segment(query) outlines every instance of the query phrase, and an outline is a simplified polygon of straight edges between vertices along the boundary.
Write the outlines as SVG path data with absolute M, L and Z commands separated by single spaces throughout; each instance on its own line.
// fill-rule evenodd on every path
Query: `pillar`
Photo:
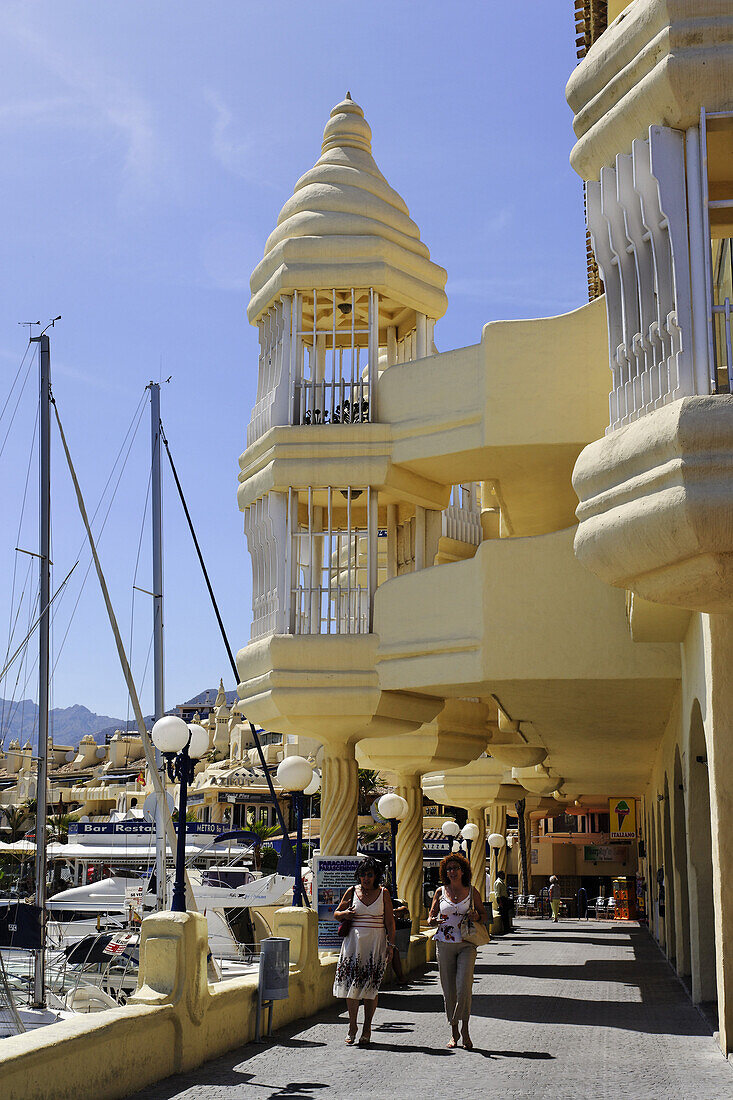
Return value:
M 408 812 L 405 818 L 400 822 L 396 837 L 397 889 L 398 895 L 406 901 L 411 915 L 413 933 L 419 933 L 423 901 L 423 806 L 422 789 L 419 775 L 400 776 L 394 789 L 408 803 Z
M 502 805 L 492 804 L 489 809 L 489 832 L 506 836 L 506 808 Z M 490 872 L 491 870 L 491 889 L 494 889 L 495 870 L 502 870 L 506 875 L 507 859 L 507 849 L 505 843 L 498 853 L 498 866 L 496 858 L 492 853 Z
M 716 953 L 719 1041 L 724 1055 L 733 1052 L 733 962 L 730 957 L 733 944 L 733 877 L 727 872 L 733 834 L 733 788 L 729 780 L 733 771 L 733 739 L 729 736 L 733 723 L 733 689 L 731 685 L 730 670 L 733 659 L 733 616 L 709 615 L 710 647 L 709 689 L 710 695 L 710 722 L 706 724 L 710 804 Z
M 483 900 L 486 896 L 486 812 L 484 806 L 469 811 L 468 821 L 478 827 L 479 834 L 476 840 L 471 844 L 471 875 L 472 883 L 478 891 Z
M 358 774 L 353 744 L 336 744 L 324 744 L 324 754 L 322 770 L 320 848 L 322 856 L 356 855 L 357 843 Z

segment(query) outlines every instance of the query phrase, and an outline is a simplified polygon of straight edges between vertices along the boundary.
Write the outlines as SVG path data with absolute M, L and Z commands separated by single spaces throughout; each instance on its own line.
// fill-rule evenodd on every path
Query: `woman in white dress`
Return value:
M 356 885 L 346 890 L 333 917 L 340 922 L 350 922 L 349 930 L 342 943 L 333 989 L 334 996 L 346 999 L 349 1018 L 347 1045 L 354 1045 L 358 1028 L 357 1015 L 360 1001 L 364 1003 L 364 1020 L 359 1046 L 367 1046 L 371 1039 L 371 1024 L 377 1005 L 377 996 L 395 941 L 395 925 L 391 899 L 386 889 L 382 886 L 383 867 L 370 856 L 361 862 L 355 873 Z
M 469 1021 L 471 1009 L 473 976 L 477 947 L 463 940 L 460 925 L 466 916 L 475 921 L 486 923 L 486 913 L 478 891 L 471 884 L 471 870 L 467 859 L 459 853 L 453 853 L 442 860 L 439 873 L 442 885 L 436 890 L 427 924 L 438 927 L 434 939 L 436 944 L 440 979 L 444 995 L 446 1013 L 451 1029 L 451 1038 L 447 1044 L 448 1048 L 456 1048 L 460 1033 L 465 1049 L 472 1050 L 473 1045 L 469 1032 Z

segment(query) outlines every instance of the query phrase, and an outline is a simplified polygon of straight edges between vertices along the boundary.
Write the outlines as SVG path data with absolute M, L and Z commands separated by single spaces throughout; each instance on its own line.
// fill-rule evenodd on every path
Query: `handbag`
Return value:
M 460 923 L 461 940 L 476 947 L 484 945 L 490 942 L 490 934 L 486 925 L 480 922 L 471 920 L 467 914 Z M 471 908 L 472 906 L 472 894 L 471 896 Z
M 341 921 L 338 925 L 337 930 L 337 935 L 341 938 L 345 938 L 349 933 L 353 917 L 349 916 Z M 351 904 L 353 904 L 354 887 L 350 887 L 352 894 L 351 900 Z

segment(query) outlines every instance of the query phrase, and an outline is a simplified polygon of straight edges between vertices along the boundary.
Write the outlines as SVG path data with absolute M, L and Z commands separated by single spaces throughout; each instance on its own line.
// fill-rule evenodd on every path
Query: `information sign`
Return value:
M 354 873 L 364 857 L 356 856 L 348 856 L 314 857 L 314 870 L 317 896 L 316 905 L 318 917 L 318 945 L 320 949 L 340 950 L 341 940 L 337 933 L 338 923 L 332 918 L 341 898 L 348 888 L 355 885 Z
M 610 840 L 630 841 L 636 839 L 636 803 L 633 797 L 626 798 L 609 798 L 609 807 L 610 828 L 609 835 Z

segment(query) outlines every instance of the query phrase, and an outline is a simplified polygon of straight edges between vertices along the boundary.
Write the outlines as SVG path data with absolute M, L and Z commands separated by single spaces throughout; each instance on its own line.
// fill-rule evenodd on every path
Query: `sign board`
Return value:
M 609 798 L 609 834 L 610 840 L 632 841 L 636 839 L 636 803 L 633 797 L 627 798 Z
M 155 830 L 154 822 L 148 821 L 126 821 L 111 824 L 97 823 L 73 823 L 69 825 L 69 836 L 82 841 L 92 837 L 103 837 L 107 840 L 124 839 L 134 836 L 153 837 Z M 210 823 L 186 822 L 186 835 L 215 835 L 229 830 L 223 823 L 208 822 Z M 177 829 L 176 822 L 173 827 Z
M 239 804 L 264 805 L 273 803 L 268 793 L 256 792 L 257 793 L 227 792 L 219 792 L 217 798 L 218 803 Z
M 339 950 L 342 942 L 337 933 L 338 925 L 333 916 L 343 895 L 355 883 L 354 874 L 364 856 L 348 856 L 314 857 L 314 872 L 316 887 L 316 907 L 318 918 L 318 949 Z
M 625 846 L 595 845 L 585 845 L 583 858 L 585 862 L 618 862 L 623 863 L 627 862 L 628 850 Z

